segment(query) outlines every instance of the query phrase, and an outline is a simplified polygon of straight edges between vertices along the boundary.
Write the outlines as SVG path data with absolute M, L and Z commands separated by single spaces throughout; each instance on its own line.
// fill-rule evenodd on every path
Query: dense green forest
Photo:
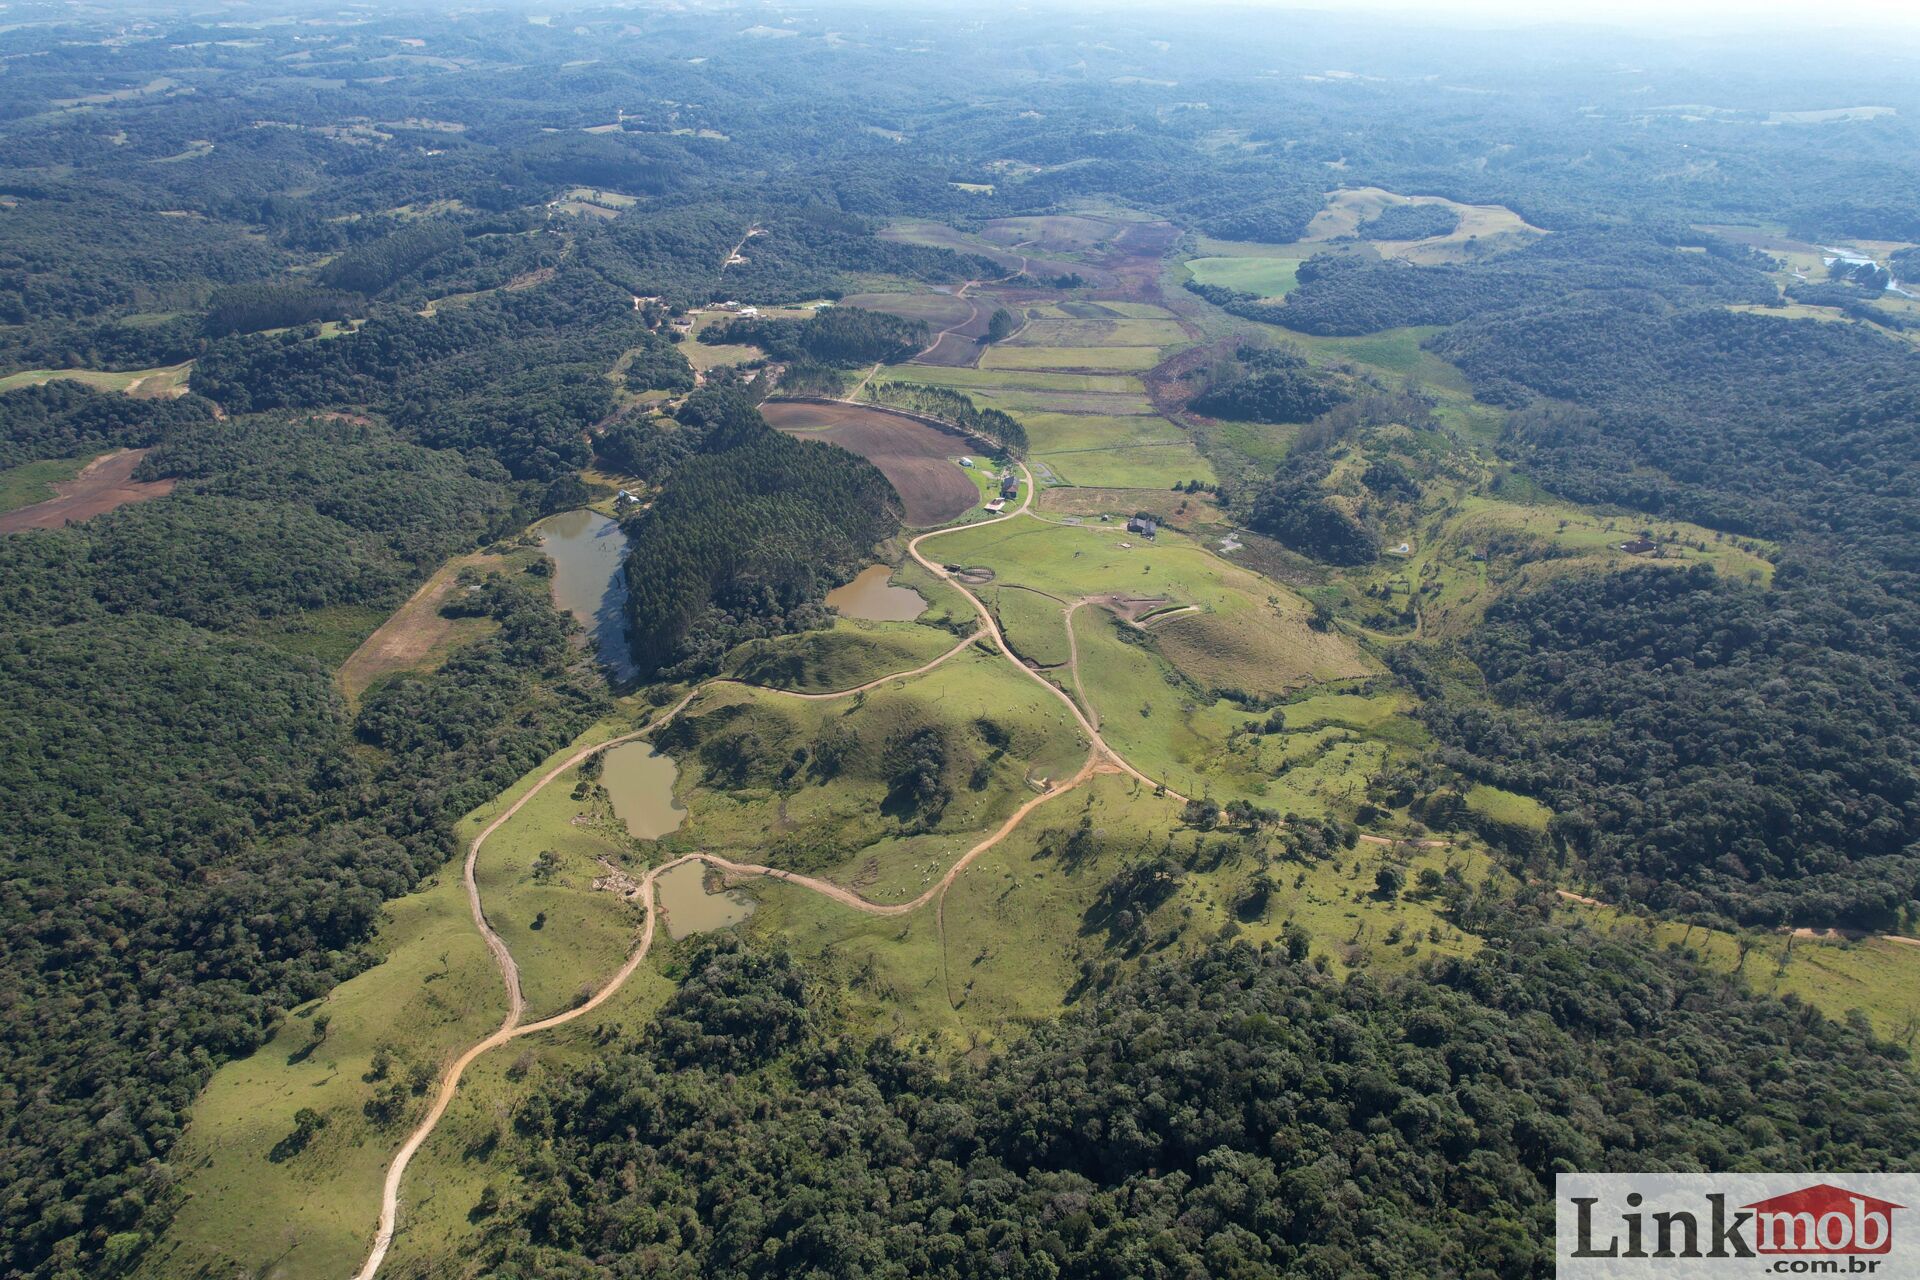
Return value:
M 278 645 L 261 627 L 274 619 L 341 605 L 391 604 L 425 567 L 527 517 L 497 464 L 402 443 L 384 429 L 308 418 L 218 423 L 190 414 L 144 464 L 182 480 L 174 496 L 65 529 L 0 538 L 0 602 L 10 621 L 0 659 L 0 734 L 7 800 L 0 817 L 8 880 L 0 962 L 15 984 L 0 1071 L 7 1116 L 3 1152 L 5 1269 L 80 1274 L 119 1236 L 134 1242 L 161 1225 L 175 1204 L 164 1169 L 194 1095 L 220 1059 L 257 1047 L 289 1005 L 314 997 L 374 959 L 364 947 L 382 905 L 451 853 L 450 823 L 581 729 L 602 706 L 538 580 L 495 577 L 484 600 L 501 629 L 433 674 L 376 687 L 355 712 L 345 706 L 321 663 Z
M 846 451 L 816 442 L 794 440 L 768 427 L 750 401 L 736 391 L 718 389 L 700 393 L 685 412 L 701 431 L 698 449 L 673 466 L 653 503 L 629 524 L 628 613 L 634 657 L 644 672 L 675 677 L 710 672 L 729 649 L 743 641 L 824 625 L 832 618 L 822 601 L 827 590 L 852 577 L 870 558 L 874 545 L 900 530 L 900 501 L 885 477 L 870 463 Z
M 1375 559 L 1379 553 L 1379 538 L 1323 491 L 1322 484 L 1332 469 L 1332 460 L 1324 451 L 1292 453 L 1254 499 L 1249 524 L 1298 552 L 1335 565 L 1362 565 Z
M 1354 228 L 1356 237 L 1368 240 L 1415 240 L 1450 235 L 1459 227 L 1460 216 L 1445 206 L 1430 204 L 1397 204 L 1386 207 Z
M 1235 314 L 1317 335 L 1362 334 L 1399 326 L 1449 324 L 1488 312 L 1521 305 L 1596 296 L 1645 299 L 1641 304 L 1703 302 L 1758 303 L 1774 301 L 1775 293 L 1745 252 L 1709 237 L 1645 225 L 1626 229 L 1568 229 L 1511 252 L 1472 264 L 1417 267 L 1398 260 L 1377 261 L 1326 253 L 1300 264 L 1299 286 L 1280 305 L 1209 285 L 1192 287 Z M 1688 246 L 1705 248 L 1706 252 L 1685 252 Z
M 1188 406 L 1195 412 L 1221 418 L 1268 423 L 1298 423 L 1311 421 L 1349 399 L 1336 379 L 1310 369 L 1305 357 L 1295 350 L 1242 347 L 1229 359 L 1218 361 L 1204 371 L 1204 385 Z
M 1603 582 L 1568 582 L 1500 608 L 1471 648 L 1507 709 L 1492 717 L 1456 707 L 1433 715 L 1470 770 L 1566 799 L 1562 835 L 1643 900 L 1766 922 L 1817 920 L 1888 928 L 1920 890 L 1920 664 L 1920 553 L 1915 552 L 1919 357 L 1901 343 L 1862 329 L 1701 310 L 1652 317 L 1637 309 L 1561 304 L 1481 317 L 1434 340 L 1492 398 L 1553 397 L 1512 417 L 1507 447 L 1545 483 L 1568 496 L 1692 518 L 1710 526 L 1785 540 L 1772 588 L 1639 572 Z
M 60 458 L 116 447 L 146 447 L 158 442 L 173 427 L 210 420 L 215 406 L 204 400 L 191 397 L 165 402 L 140 402 L 120 395 L 95 391 L 72 380 L 59 380 L 35 387 L 22 388 L 0 396 L 0 467 L 14 466 L 40 458 Z
M 927 346 L 931 331 L 924 321 L 910 321 L 882 312 L 846 307 L 831 307 L 803 320 L 743 316 L 702 331 L 700 341 L 712 343 L 745 343 L 759 346 L 774 358 L 844 368 L 854 368 L 875 363 L 899 363 Z
M 539 1143 L 519 1202 L 494 1231 L 492 1272 L 513 1277 L 876 1275 L 1552 1275 L 1553 1178 L 1559 1169 L 1654 1163 L 1669 1168 L 1774 1169 L 1812 1150 L 1838 1168 L 1900 1163 L 1920 1144 L 1920 1111 L 1901 1057 L 1806 1009 L 1754 998 L 1687 962 L 1540 923 L 1531 904 L 1468 901 L 1461 910 L 1492 937 L 1477 959 L 1440 963 L 1402 981 L 1331 977 L 1288 949 L 1219 945 L 1186 963 L 1158 963 L 1017 1042 L 985 1069 L 945 1067 L 884 1040 L 861 1044 L 839 1032 L 834 997 L 786 958 L 709 944 L 651 1028 L 525 1104 L 514 1124 Z

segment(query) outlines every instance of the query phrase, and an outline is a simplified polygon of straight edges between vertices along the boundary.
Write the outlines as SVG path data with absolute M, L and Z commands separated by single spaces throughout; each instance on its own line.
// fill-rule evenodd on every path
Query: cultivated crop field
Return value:
M 989 348 L 981 358 L 981 367 L 988 369 L 1077 369 L 1135 371 L 1149 369 L 1160 360 L 1159 348 L 1150 346 L 1058 346 L 1005 344 Z

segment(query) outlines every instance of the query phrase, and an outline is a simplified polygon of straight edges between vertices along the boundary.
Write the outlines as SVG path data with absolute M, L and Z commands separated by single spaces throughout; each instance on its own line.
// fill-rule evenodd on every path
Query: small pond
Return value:
M 601 782 L 608 791 L 615 812 L 633 836 L 642 839 L 656 839 L 678 829 L 686 817 L 686 810 L 675 803 L 673 789 L 678 770 L 672 758 L 660 755 L 650 743 L 636 740 L 613 748 L 604 754 Z
M 874 565 L 864 570 L 853 580 L 829 592 L 824 600 L 846 617 L 878 621 L 911 621 L 925 611 L 927 604 L 923 597 L 913 589 L 889 585 L 893 569 L 886 565 Z
M 690 860 L 658 876 L 655 885 L 658 904 L 665 913 L 669 936 L 675 941 L 696 933 L 726 928 L 744 921 L 752 913 L 753 903 L 742 894 L 732 891 L 709 893 L 705 889 L 706 864 Z

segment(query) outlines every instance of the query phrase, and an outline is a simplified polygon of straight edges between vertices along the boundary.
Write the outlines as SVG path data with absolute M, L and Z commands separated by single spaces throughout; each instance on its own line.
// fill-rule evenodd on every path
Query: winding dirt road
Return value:
M 1015 459 L 1025 482 L 1024 498 L 1018 507 L 992 520 L 954 526 L 921 534 L 908 543 L 908 553 L 928 571 L 948 582 L 971 603 L 987 632 L 1015 670 L 1032 680 L 1068 709 L 1096 751 L 1121 772 L 1183 804 L 1189 798 L 1140 772 L 1106 742 L 1095 725 L 1072 697 L 1020 660 L 1012 651 L 993 616 L 981 600 L 939 563 L 923 554 L 919 548 L 927 541 L 966 529 L 976 529 L 1026 516 L 1033 500 L 1034 484 L 1032 475 L 1025 462 Z
M 931 354 L 947 337 L 972 324 L 980 316 L 981 306 L 978 300 L 968 296 L 970 290 L 986 284 L 998 284 L 1015 279 L 1029 270 L 1031 261 L 1027 255 L 1019 254 L 1020 268 L 996 279 L 970 279 L 957 288 L 951 297 L 968 302 L 970 310 L 966 318 L 939 331 L 932 339 L 913 359 L 920 360 Z M 877 363 L 860 385 L 862 389 L 880 367 Z M 1016 251 L 1032 242 L 1024 242 L 1011 248 Z M 858 388 L 853 394 L 858 395 Z M 979 358 L 976 352 L 975 361 Z
M 501 973 L 508 997 L 508 1013 L 498 1029 L 454 1059 L 444 1070 L 432 1105 L 397 1152 L 384 1180 L 379 1218 L 369 1255 L 353 1280 L 374 1280 L 391 1247 L 398 1223 L 400 1189 L 408 1166 L 442 1119 L 467 1068 L 482 1055 L 513 1040 L 557 1027 L 588 1014 L 618 992 L 649 954 L 659 919 L 654 887 L 659 875 L 695 859 L 736 875 L 759 876 L 803 887 L 863 913 L 899 917 L 944 899 L 945 892 L 975 859 L 1001 842 L 1041 805 L 1100 774 L 1124 774 L 1182 804 L 1187 799 L 1136 769 L 1108 745 L 1075 700 L 1016 657 L 984 603 L 940 565 L 920 552 L 920 544 L 939 536 L 1027 516 L 1034 494 L 1033 476 L 1024 463 L 1016 460 L 1027 486 L 1020 506 L 993 519 L 926 532 L 908 542 L 908 551 L 918 563 L 964 595 L 981 619 L 982 627 L 935 660 L 911 671 L 891 674 L 844 691 L 814 694 L 775 689 L 770 692 L 817 701 L 851 697 L 886 683 L 930 672 L 988 635 L 1013 668 L 1042 687 L 1071 713 L 1090 746 L 1087 760 L 1070 779 L 1054 783 L 1022 804 L 993 832 L 964 853 L 936 883 L 910 902 L 878 904 L 827 880 L 762 865 L 741 863 L 703 852 L 689 853 L 652 869 L 641 880 L 642 925 L 635 947 L 622 967 L 585 1002 L 567 1011 L 533 1022 L 523 1022 L 525 1008 L 517 966 L 508 947 L 488 922 L 477 881 L 478 858 L 487 840 L 547 786 L 591 756 L 645 736 L 673 720 L 710 685 L 699 686 L 646 726 L 576 751 L 550 769 L 474 837 L 463 864 L 463 879 L 473 919 Z

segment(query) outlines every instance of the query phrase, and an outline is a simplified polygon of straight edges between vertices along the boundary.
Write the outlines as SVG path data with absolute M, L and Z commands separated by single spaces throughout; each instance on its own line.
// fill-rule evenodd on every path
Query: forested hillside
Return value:
M 1638 573 L 1603 582 L 1568 582 L 1496 609 L 1470 650 L 1513 715 L 1452 707 L 1432 715 L 1471 773 L 1565 799 L 1562 833 L 1571 848 L 1592 855 L 1625 893 L 1671 908 L 1707 908 L 1752 921 L 1830 921 L 1889 928 L 1920 889 L 1920 696 L 1915 528 L 1919 357 L 1901 343 L 1850 326 L 1803 324 L 1705 309 L 1652 317 L 1636 309 L 1562 305 L 1476 319 L 1435 340 L 1491 398 L 1555 397 L 1512 417 L 1508 446 L 1543 482 L 1572 497 L 1691 517 L 1713 527 L 1785 539 L 1785 555 L 1770 592 L 1706 577 Z
M 542 1151 L 523 1171 L 527 1190 L 493 1240 L 497 1275 L 623 1276 L 642 1258 L 722 1277 L 903 1272 L 928 1276 L 1176 1274 L 1551 1275 L 1554 1173 L 1627 1161 L 1679 1168 L 1772 1168 L 1810 1149 L 1840 1168 L 1899 1162 L 1920 1142 L 1920 1111 L 1899 1058 L 1806 1011 L 1752 998 L 1687 964 L 1531 922 L 1527 908 L 1492 902 L 1468 908 L 1493 934 L 1486 952 L 1397 982 L 1331 977 L 1284 950 L 1222 945 L 1185 964 L 1160 964 L 1012 1045 L 990 1068 L 944 1071 L 917 1053 L 837 1035 L 835 1003 L 787 959 L 710 945 L 651 1028 L 524 1106 L 515 1122 Z
M 577 732 L 600 708 L 540 584 L 501 579 L 485 598 L 501 629 L 433 675 L 382 686 L 351 711 L 319 662 L 253 636 L 261 624 L 299 611 L 392 602 L 417 573 L 516 518 L 514 497 L 497 465 L 401 444 L 383 429 L 299 419 L 216 424 L 203 420 L 174 433 L 146 464 L 182 480 L 174 496 L 67 529 L 0 538 L 0 603 L 9 618 L 0 665 L 0 735 L 5 774 L 0 833 L 9 875 L 0 963 L 15 985 L 0 1075 L 6 1099 L 4 1267 L 19 1274 L 62 1271 L 156 1230 L 177 1203 L 164 1169 L 194 1096 L 219 1060 L 257 1047 L 290 1005 L 316 996 L 374 959 L 364 948 L 382 905 L 450 853 L 449 823 Z
M 628 610 L 635 660 L 646 672 L 680 675 L 709 672 L 727 650 L 743 641 L 822 625 L 830 618 L 822 603 L 826 590 L 849 578 L 870 558 L 872 546 L 900 530 L 900 501 L 883 475 L 867 461 L 829 445 L 792 439 L 769 428 L 750 402 L 734 391 L 707 391 L 688 413 L 701 424 L 700 451 L 675 465 L 652 505 L 631 523 Z
M 1776 296 L 1744 251 L 1700 235 L 1654 226 L 1596 229 L 1575 226 L 1519 249 L 1472 264 L 1417 266 L 1398 260 L 1376 261 L 1325 253 L 1300 264 L 1299 286 L 1281 305 L 1215 286 L 1189 286 L 1235 314 L 1317 335 L 1354 335 L 1400 326 L 1449 324 L 1494 310 L 1581 297 L 1640 298 L 1645 303 L 1695 301 L 1761 304 Z M 1684 252 L 1689 245 L 1705 252 Z
M 880 312 L 842 307 L 823 309 L 807 320 L 744 317 L 704 330 L 700 340 L 715 343 L 746 343 L 762 347 L 774 358 L 847 368 L 906 360 L 926 346 L 931 332 L 923 321 L 909 321 Z

